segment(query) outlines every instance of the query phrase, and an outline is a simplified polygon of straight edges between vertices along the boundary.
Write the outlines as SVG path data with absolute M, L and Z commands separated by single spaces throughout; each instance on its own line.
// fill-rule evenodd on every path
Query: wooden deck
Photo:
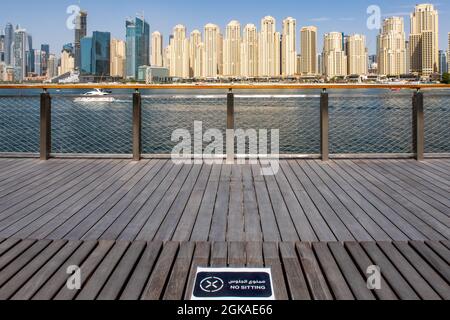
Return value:
M 416 300 L 420 299 L 429 300 L 450 299 L 450 242 L 367 242 L 299 243 L 223 242 L 181 242 L 132 242 L 116 241 L 18 240 L 9 239 L 0 241 L 0 299 L 69 300 L 113 300 L 117 299 L 130 300 L 155 300 L 159 299 L 172 300 L 190 299 L 197 266 L 232 267 L 271 267 L 276 299 L 313 300 L 352 300 L 356 299 L 367 300 Z M 366 280 L 366 270 L 369 265 L 379 265 L 382 271 L 381 290 L 368 290 Z M 82 290 L 69 290 L 66 285 L 67 268 L 72 265 L 81 266 Z
M 262 241 L 266 242 L 315 241 L 373 241 L 450 240 L 450 160 L 430 160 L 423 162 L 404 160 L 341 160 L 325 162 L 310 160 L 295 160 L 281 161 L 281 169 L 276 176 L 261 176 L 259 165 L 175 165 L 169 160 L 146 160 L 139 162 L 124 160 L 51 160 L 47 162 L 25 159 L 0 159 L 0 237 L 30 239 L 180 241 Z
M 325 162 L 313 160 L 282 160 L 279 173 L 275 176 L 260 176 L 260 165 L 175 165 L 169 160 L 146 160 L 134 162 L 128 160 L 58 159 L 43 161 L 28 159 L 0 159 L 0 299 L 174 299 L 189 298 L 196 266 L 261 266 L 272 267 L 277 299 L 450 299 L 450 160 L 437 159 L 418 162 L 411 160 L 340 160 Z M 68 265 L 81 266 L 84 281 L 81 291 L 70 291 L 65 287 Z M 366 268 L 371 265 L 380 265 L 384 279 L 381 290 L 369 291 L 366 285 Z

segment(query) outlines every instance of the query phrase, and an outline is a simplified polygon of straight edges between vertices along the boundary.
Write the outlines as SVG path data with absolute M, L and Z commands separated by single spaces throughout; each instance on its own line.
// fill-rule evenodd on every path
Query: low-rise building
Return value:
M 147 84 L 158 83 L 167 83 L 171 81 L 170 72 L 169 73 L 169 68 L 164 67 L 148 66 L 140 66 L 138 69 L 138 81 L 143 82 Z

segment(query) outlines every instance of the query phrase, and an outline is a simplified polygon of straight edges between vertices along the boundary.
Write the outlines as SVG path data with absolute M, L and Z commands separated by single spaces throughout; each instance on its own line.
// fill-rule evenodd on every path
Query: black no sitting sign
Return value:
M 194 287 L 192 295 L 192 300 L 223 300 L 227 299 L 240 300 L 275 300 L 271 273 L 271 269 L 265 268 L 198 268 Z

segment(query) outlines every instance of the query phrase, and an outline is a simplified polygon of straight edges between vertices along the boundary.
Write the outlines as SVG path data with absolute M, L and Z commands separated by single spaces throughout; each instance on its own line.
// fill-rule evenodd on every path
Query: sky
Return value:
M 70 5 L 77 5 L 88 12 L 88 35 L 95 31 L 109 31 L 114 38 L 125 39 L 125 21 L 127 17 L 132 17 L 143 13 L 150 26 L 152 32 L 158 30 L 163 34 L 165 46 L 175 24 L 185 24 L 189 33 L 195 29 L 203 30 L 204 25 L 211 22 L 219 25 L 223 33 L 227 23 L 232 20 L 239 20 L 243 28 L 246 23 L 255 23 L 259 30 L 261 18 L 267 15 L 273 16 L 277 21 L 277 27 L 280 32 L 282 20 L 290 15 L 296 19 L 298 32 L 302 26 L 315 25 L 319 28 L 318 51 L 322 51 L 323 33 L 338 31 L 347 34 L 359 33 L 367 35 L 367 44 L 370 55 L 376 52 L 376 38 L 378 30 L 369 30 L 367 26 L 368 17 L 367 8 L 372 5 L 377 5 L 381 10 L 381 17 L 397 15 L 405 17 L 405 32 L 409 35 L 409 16 L 418 0 L 350 0 L 344 1 L 322 0 L 257 0 L 190 0 L 80 0 L 7 0 L 0 3 L 0 26 L 2 30 L 7 22 L 18 24 L 33 36 L 33 45 L 36 49 L 43 43 L 50 43 L 51 53 L 60 53 L 63 44 L 73 42 L 74 31 L 69 29 L 66 23 L 70 16 L 67 10 Z M 450 30 L 450 0 L 435 0 L 441 2 L 431 2 L 439 9 L 440 31 L 440 49 L 447 50 L 448 38 L 447 34 Z

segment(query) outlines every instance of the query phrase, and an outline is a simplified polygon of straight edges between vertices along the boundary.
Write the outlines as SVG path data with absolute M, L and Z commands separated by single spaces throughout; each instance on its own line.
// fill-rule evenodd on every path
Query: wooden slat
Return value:
M 50 258 L 48 262 L 32 277 L 12 296 L 11 300 L 26 300 L 31 299 L 36 292 L 44 286 L 47 282 L 63 264 L 73 253 L 73 252 L 79 248 L 82 243 L 81 241 L 71 241 L 66 244 L 55 256 Z
M 280 250 L 288 285 L 289 286 L 290 296 L 293 300 L 311 300 L 311 298 L 305 278 L 295 250 L 295 246 L 294 243 L 280 243 Z
M 229 242 L 228 245 L 228 263 L 229 267 L 234 268 L 241 268 L 245 267 L 247 259 L 246 256 L 246 251 L 245 244 L 242 242 Z
M 132 243 L 125 253 L 115 269 L 99 294 L 97 298 L 99 300 L 116 300 L 119 296 L 121 294 L 122 288 L 126 285 L 130 275 L 132 272 L 134 267 L 141 255 L 147 243 L 138 241 Z
M 332 255 L 327 245 L 327 243 L 323 242 L 317 242 L 312 244 L 313 248 L 324 274 L 333 293 L 335 299 L 340 300 L 353 300 L 355 299 L 335 260 Z
M 228 267 L 228 244 L 225 242 L 215 242 L 212 244 L 211 255 L 211 267 L 219 268 L 222 267 Z
M 154 266 L 158 260 L 159 254 L 161 251 L 162 246 L 162 242 L 150 242 L 147 246 L 130 278 L 121 295 L 119 300 L 138 300 L 140 297 L 144 289 L 149 277 L 152 272 Z
M 174 265 L 163 297 L 164 300 L 182 300 L 184 293 L 186 283 L 188 278 L 194 251 L 195 244 L 191 242 L 184 242 L 180 244 L 180 248 Z
M 382 242 L 377 243 L 385 255 L 389 258 L 392 263 L 408 282 L 411 286 L 414 289 L 421 299 L 426 300 L 438 300 L 441 298 L 439 296 L 419 273 L 418 273 L 392 244 L 393 243 Z
M 210 243 L 204 242 L 196 242 L 195 249 L 188 278 L 185 292 L 184 299 L 187 300 L 191 299 L 191 295 L 193 291 L 196 273 L 198 267 L 208 267 L 209 263 L 210 252 L 211 248 L 210 247 Z
M 262 242 L 248 242 L 244 245 L 246 246 L 245 251 L 247 261 L 246 262 L 246 266 L 249 268 L 255 268 L 264 267 L 263 245 Z
M 230 184 L 231 170 L 231 166 L 224 164 L 222 167 L 215 205 L 210 227 L 208 241 L 225 241 L 226 239 L 227 218 L 229 205 Z
M 408 261 L 421 275 L 433 288 L 443 299 L 448 300 L 450 299 L 450 292 L 448 283 L 435 271 L 433 267 L 428 264 L 415 250 L 406 243 L 402 242 L 393 242 L 394 245 Z
M 117 242 L 111 249 L 93 273 L 91 278 L 85 283 L 76 298 L 78 300 L 92 300 L 96 299 L 98 295 L 109 278 L 115 269 L 120 260 L 125 253 L 130 244 L 129 242 Z
M 361 273 L 367 276 L 367 270 L 369 266 L 376 265 L 368 256 L 363 249 L 359 243 L 353 242 L 346 242 L 345 247 L 348 251 L 352 257 L 356 264 L 360 272 Z M 374 294 L 381 300 L 398 300 L 397 295 L 393 291 L 387 282 L 382 272 L 381 277 L 381 288 L 373 291 Z
M 243 200 L 244 222 L 244 233 L 245 241 L 253 242 L 256 241 L 263 241 L 263 236 L 261 226 L 261 219 L 259 214 L 256 193 L 253 180 L 253 176 L 250 164 L 246 164 L 242 166 L 243 182 Z
M 230 188 L 229 205 L 227 219 L 227 226 L 233 226 L 227 228 L 226 233 L 226 241 L 242 241 L 245 239 L 244 234 L 244 230 L 245 222 L 244 218 L 243 197 L 242 166 L 232 166 L 232 171 L 230 183 Z
M 157 263 L 152 273 L 141 297 L 142 300 L 159 300 L 162 296 L 164 292 L 167 280 L 169 276 L 177 253 L 179 248 L 179 243 L 175 242 L 169 242 L 165 244 L 165 245 L 161 253 L 160 258 Z
M 352 260 L 341 243 L 328 243 L 329 247 L 341 271 L 345 278 L 347 283 L 356 299 L 361 300 L 375 300 L 373 293 L 368 289 L 366 281 L 362 276 L 357 267 L 353 264 Z
M 310 243 L 303 242 L 296 244 L 297 251 L 305 274 L 305 277 L 309 285 L 312 297 L 315 300 L 332 300 L 333 298 L 319 265 L 315 257 Z
M 97 241 L 88 241 L 83 243 L 55 273 L 52 277 L 45 281 L 42 287 L 33 295 L 32 300 L 51 300 L 60 290 L 67 282 L 68 278 L 67 270 L 69 266 L 81 266 L 83 262 L 97 245 Z
M 6 252 L 17 244 L 20 240 L 18 239 L 9 238 L 5 240 L 3 240 L 0 244 L 0 257 Z
M 97 267 L 103 260 L 110 250 L 114 245 L 114 241 L 99 241 L 98 245 L 95 250 L 91 252 L 87 259 L 83 261 L 82 265 L 80 266 L 81 278 L 81 283 L 82 287 L 81 290 L 83 290 L 85 286 L 94 272 L 96 271 Z M 71 290 L 64 285 L 54 297 L 54 300 L 71 300 L 75 298 L 79 292 L 78 290 Z
M 413 289 L 404 278 L 401 274 L 377 246 L 375 243 L 371 243 L 363 242 L 362 246 L 375 264 L 379 266 L 382 271 L 383 276 L 384 276 L 391 287 L 399 297 L 400 299 L 407 300 L 416 300 L 420 298 Z
M 264 242 L 263 245 L 264 263 L 267 268 L 271 268 L 272 278 L 274 290 L 275 299 L 280 300 L 288 300 L 289 297 L 284 277 L 284 272 L 281 261 L 277 243 L 269 242 Z
M 33 259 L 30 261 L 19 271 L 2 286 L 0 292 L 0 300 L 4 300 L 8 299 L 17 291 L 49 260 L 66 244 L 66 240 L 56 240 L 50 244 Z
M 446 248 L 443 244 L 437 242 L 429 241 L 424 242 L 435 252 L 450 266 L 450 250 Z
M 448 264 L 428 247 L 423 242 L 417 241 L 411 241 L 410 243 L 413 248 L 426 260 L 431 264 L 436 271 L 450 284 L 450 269 Z

